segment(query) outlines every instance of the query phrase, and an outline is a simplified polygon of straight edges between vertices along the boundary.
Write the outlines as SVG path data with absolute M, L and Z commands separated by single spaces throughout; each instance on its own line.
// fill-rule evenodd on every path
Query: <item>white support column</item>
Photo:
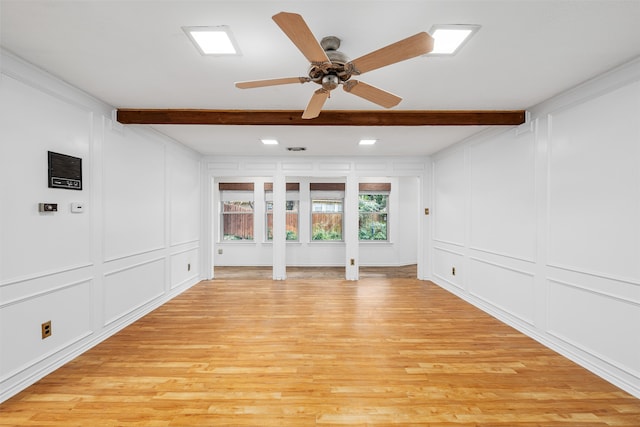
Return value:
M 421 196 L 417 214 L 418 218 L 417 222 L 418 226 L 417 267 L 417 278 L 421 280 L 431 280 L 432 263 L 431 258 L 432 254 L 431 247 L 432 242 L 431 237 L 431 226 L 433 205 L 432 198 L 431 158 L 428 158 L 425 162 L 425 173 L 418 177 Z
M 279 174 L 274 176 L 273 189 L 273 248 L 273 280 L 286 280 L 286 180 L 284 175 Z
M 359 249 L 358 228 L 359 224 L 358 217 L 358 202 L 359 186 L 358 177 L 350 174 L 347 178 L 345 188 L 344 213 L 344 225 L 343 236 L 345 244 L 345 252 L 346 256 L 345 265 L 345 276 L 346 280 L 359 280 Z
M 215 270 L 214 255 L 217 243 L 217 234 L 216 230 L 219 229 L 218 200 L 213 194 L 217 194 L 215 178 L 207 173 L 206 165 L 202 162 L 204 170 L 202 184 L 202 198 L 203 202 L 202 211 L 202 222 L 201 241 L 206 243 L 202 245 L 203 249 L 201 259 L 205 270 L 200 273 L 205 280 L 212 280 L 215 276 Z

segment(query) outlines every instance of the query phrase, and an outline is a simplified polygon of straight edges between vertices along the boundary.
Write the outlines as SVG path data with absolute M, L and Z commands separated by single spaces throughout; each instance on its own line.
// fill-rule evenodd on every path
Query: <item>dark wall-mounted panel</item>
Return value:
M 80 158 L 49 151 L 48 154 L 48 188 L 58 188 L 76 190 L 82 190 L 82 159 Z

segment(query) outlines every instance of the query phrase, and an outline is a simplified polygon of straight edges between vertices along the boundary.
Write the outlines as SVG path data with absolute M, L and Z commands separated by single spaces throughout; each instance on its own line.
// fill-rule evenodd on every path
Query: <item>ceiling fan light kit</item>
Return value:
M 310 68 L 306 77 L 289 77 L 236 83 L 236 87 L 243 89 L 288 84 L 314 82 L 322 87 L 314 92 L 302 115 L 302 119 L 312 119 L 318 117 L 331 91 L 342 85 L 345 92 L 355 95 L 385 108 L 390 108 L 398 104 L 403 99 L 398 96 L 360 81 L 350 79 L 355 75 L 360 75 L 369 71 L 426 54 L 433 49 L 434 40 L 428 33 L 422 32 L 352 60 L 346 55 L 338 50 L 341 40 L 336 36 L 326 36 L 319 43 L 300 14 L 281 12 L 272 17 L 275 22 L 310 62 Z

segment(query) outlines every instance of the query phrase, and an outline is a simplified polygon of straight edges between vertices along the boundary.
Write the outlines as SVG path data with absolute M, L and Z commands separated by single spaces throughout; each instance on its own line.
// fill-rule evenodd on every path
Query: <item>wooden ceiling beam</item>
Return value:
M 525 122 L 525 110 L 434 110 L 372 111 L 323 110 L 318 118 L 310 119 L 301 119 L 302 111 L 296 110 L 213 110 L 191 109 L 117 109 L 117 121 L 123 124 L 127 124 L 222 125 L 279 125 L 308 126 L 475 126 L 498 125 L 518 125 Z

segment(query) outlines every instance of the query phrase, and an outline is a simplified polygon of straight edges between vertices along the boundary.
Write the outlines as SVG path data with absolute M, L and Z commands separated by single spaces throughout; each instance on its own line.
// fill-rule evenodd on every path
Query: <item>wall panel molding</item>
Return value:
M 534 325 L 534 310 L 530 303 L 534 298 L 535 273 L 522 270 L 513 267 L 471 256 L 469 266 L 469 293 L 474 296 L 499 309 L 509 315 L 532 326 Z M 476 267 L 480 264 L 489 266 L 492 272 L 483 275 Z
M 535 258 L 533 259 L 522 257 L 516 255 L 510 254 L 503 252 L 494 251 L 489 249 L 481 248 L 482 247 L 469 246 L 469 249 L 473 251 L 480 252 L 492 255 L 494 255 L 499 257 L 512 259 L 517 261 L 521 261 L 530 264 L 536 264 Z
M 462 242 L 456 242 L 442 239 L 436 238 L 431 239 L 435 242 L 450 245 L 455 246 L 460 248 L 464 248 L 465 246 L 466 245 Z M 440 249 L 445 250 L 444 248 L 440 248 Z
M 0 313 L 3 323 L 11 318 L 13 323 L 11 334 L 2 329 L 2 342 L 10 347 L 3 349 L 3 363 L 0 367 L 3 381 L 10 379 L 24 372 L 34 365 L 38 364 L 51 357 L 66 350 L 93 333 L 90 320 L 91 316 L 91 302 L 93 279 L 86 279 L 62 285 L 34 295 L 28 295 L 21 299 L 8 302 L 0 307 Z M 38 331 L 41 319 L 35 320 L 31 311 L 36 311 L 52 321 L 54 333 L 46 341 L 42 341 L 39 334 L 28 333 L 32 330 Z M 63 306 L 61 303 L 73 297 L 78 302 L 71 306 Z M 20 349 L 19 353 L 11 353 L 7 349 Z
M 103 274 L 104 277 L 108 277 L 117 274 L 130 270 L 136 269 L 140 267 L 161 261 L 162 261 L 166 258 L 163 256 L 159 256 L 151 259 L 138 262 L 132 263 L 124 267 L 112 269 L 108 271 Z
M 640 174 L 637 169 L 640 150 L 637 141 L 640 125 L 637 120 L 640 109 L 640 82 L 635 82 L 614 90 L 581 100 L 547 115 L 548 158 L 547 205 L 547 264 L 556 267 L 585 272 L 603 277 L 640 283 L 640 267 L 636 253 L 640 241 L 640 227 L 637 220 L 640 215 L 640 205 L 636 202 L 640 189 Z M 612 250 L 618 254 L 614 257 L 610 256 Z
M 166 260 L 164 256 L 140 262 L 104 273 L 104 280 L 103 297 L 105 318 L 102 326 L 106 327 L 130 315 L 163 295 L 165 286 L 165 264 Z M 125 293 L 129 295 L 127 301 L 117 301 L 117 296 Z M 118 306 L 109 306 L 118 302 Z
M 82 342 L 94 332 L 88 331 L 79 335 L 50 351 L 32 360 L 26 361 L 28 362 L 10 372 L 0 378 L 0 384 L 13 378 L 23 373 L 33 366 L 41 363 L 49 359 L 54 358 L 58 355 L 72 348 L 77 344 Z
M 55 293 L 73 287 L 80 285 L 84 283 L 88 283 L 92 281 L 92 278 L 87 278 L 80 280 L 65 284 L 52 287 L 48 289 L 32 293 L 26 294 L 20 297 L 8 300 L 0 301 L 0 309 L 13 305 L 21 303 Z
M 622 339 L 637 340 L 640 329 L 640 303 L 583 287 L 577 284 L 553 279 L 547 279 L 551 289 L 549 307 L 548 334 L 575 348 L 609 365 L 625 372 L 640 380 L 640 347 L 631 348 L 629 352 L 619 352 L 614 344 Z M 579 309 L 585 305 L 579 305 L 580 299 L 585 297 L 598 302 L 597 307 L 593 307 L 598 313 L 585 313 Z M 571 304 L 562 306 L 562 311 L 555 304 L 560 298 L 560 294 L 567 291 L 573 295 L 561 295 L 567 298 L 562 300 Z M 582 316 L 576 319 L 574 324 L 570 324 L 566 320 L 574 314 Z M 627 313 L 635 313 L 635 322 L 633 314 L 625 322 L 620 318 Z M 555 321 L 555 317 L 565 320 L 561 324 Z M 587 331 L 588 339 L 582 335 Z M 603 330 L 598 332 L 595 327 Z M 611 324 L 610 318 L 614 318 Z M 600 333 L 605 331 L 609 333 Z
M 102 261 L 106 264 L 115 262 L 129 259 L 145 255 L 150 254 L 164 250 L 166 248 L 163 246 L 156 247 L 139 251 L 121 254 L 106 258 Z
M 278 164 L 275 162 L 247 162 L 242 164 L 242 169 L 256 171 L 270 171 L 272 172 L 278 170 Z
M 392 162 L 392 168 L 397 171 L 401 171 L 405 174 L 408 172 L 414 172 L 421 173 L 425 171 L 426 167 L 425 162 Z
M 40 272 L 35 274 L 22 277 L 11 278 L 0 283 L 0 288 L 5 287 L 12 286 L 21 283 L 32 281 L 39 279 L 55 276 L 91 267 L 95 264 L 92 263 L 83 264 L 75 265 L 53 270 L 44 272 Z
M 188 249 L 184 249 L 185 251 L 190 250 L 195 248 L 199 248 L 200 244 L 200 239 L 192 239 L 194 240 L 189 240 L 181 242 L 172 243 L 170 247 L 172 249 L 173 249 L 186 246 L 190 246 Z M 195 246 L 194 245 L 196 246 L 192 248 L 191 246 Z M 172 252 L 175 253 L 177 252 Z
M 357 171 L 366 172 L 386 170 L 388 168 L 387 163 L 356 163 L 355 166 L 355 170 Z
M 576 273 L 580 273 L 585 274 L 596 277 L 630 284 L 640 286 L 640 280 L 614 275 L 603 273 L 600 272 L 573 266 L 562 265 L 549 262 L 549 263 L 545 264 L 549 267 L 567 271 Z

